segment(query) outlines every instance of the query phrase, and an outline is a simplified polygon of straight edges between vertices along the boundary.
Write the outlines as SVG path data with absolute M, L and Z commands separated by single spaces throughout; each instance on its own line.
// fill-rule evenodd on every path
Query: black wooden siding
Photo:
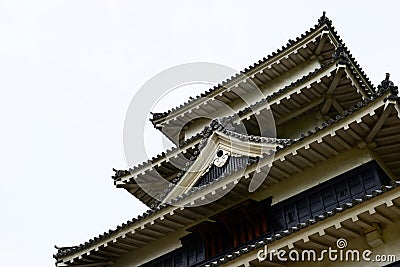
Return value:
M 273 206 L 271 211 L 273 215 L 271 222 L 273 231 L 278 232 L 289 228 L 316 216 L 320 215 L 327 211 L 331 211 L 333 208 L 338 207 L 345 203 L 351 202 L 352 199 L 361 198 L 363 195 L 370 194 L 373 190 L 380 189 L 382 184 L 388 184 L 389 179 L 380 168 L 376 162 L 372 161 L 323 183 L 292 197 Z
M 263 229 L 263 233 L 259 236 L 251 234 L 252 229 L 244 229 L 245 222 L 241 223 L 235 222 L 236 230 L 240 232 L 240 238 L 234 242 L 237 246 L 235 249 L 245 246 L 251 241 L 267 237 L 273 234 L 289 228 L 316 216 L 320 215 L 354 199 L 359 198 L 366 194 L 370 194 L 373 190 L 378 189 L 383 185 L 389 184 L 390 180 L 374 160 L 298 194 L 272 206 L 267 206 L 253 219 L 256 221 L 260 218 L 264 217 L 269 218 L 267 222 L 267 229 Z M 182 239 L 182 247 L 177 249 L 150 262 L 142 265 L 141 267 L 192 267 L 202 265 L 213 260 L 219 256 L 225 254 L 234 249 L 233 247 L 229 248 L 224 247 L 224 251 L 219 250 L 217 255 L 206 253 L 210 246 L 221 246 L 224 240 L 231 240 L 234 236 L 229 236 L 213 235 L 213 238 L 206 240 L 195 232 Z
M 194 234 L 192 234 L 182 239 L 182 247 L 175 250 L 159 257 L 151 261 L 140 266 L 142 267 L 183 267 L 194 266 L 199 263 L 205 260 L 204 242 L 200 237 Z
M 218 167 L 213 164 L 210 168 L 199 180 L 195 186 L 200 186 L 208 184 L 214 181 L 222 175 L 224 174 L 228 174 L 235 171 L 245 168 L 247 164 L 250 160 L 253 161 L 255 160 L 246 156 L 236 157 L 230 156 L 227 161 L 222 167 Z

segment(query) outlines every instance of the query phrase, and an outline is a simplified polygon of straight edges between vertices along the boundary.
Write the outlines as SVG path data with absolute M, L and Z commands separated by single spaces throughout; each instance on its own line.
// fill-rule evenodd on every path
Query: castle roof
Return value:
M 193 223 L 206 220 L 212 215 L 249 198 L 248 189 L 252 175 L 269 169 L 268 175 L 261 185 L 260 191 L 281 183 L 295 175 L 326 161 L 356 149 L 363 149 L 383 166 L 387 166 L 385 172 L 394 180 L 400 176 L 399 151 L 399 137 L 396 133 L 400 132 L 400 103 L 397 89 L 387 76 L 377 88 L 373 86 L 335 31 L 330 20 L 324 14 L 315 26 L 294 41 L 290 41 L 286 46 L 205 93 L 174 109 L 153 116 L 152 122 L 157 127 L 167 122 L 167 117 L 185 114 L 187 110 L 203 102 L 205 98 L 221 97 L 229 99 L 229 88 L 236 84 L 231 90 L 240 90 L 237 84 L 248 79 L 259 85 L 284 73 L 290 66 L 295 67 L 314 55 L 322 62 L 320 66 L 289 84 L 268 93 L 265 99 L 254 103 L 251 107 L 238 110 L 236 114 L 242 121 L 267 108 L 264 101 L 268 102 L 278 126 L 318 107 L 325 116 L 326 121 L 300 133 L 295 138 L 275 138 L 240 132 L 235 127 L 235 117 L 229 116 L 214 119 L 203 127 L 202 131 L 183 141 L 175 147 L 128 170 L 116 170 L 113 179 L 116 186 L 127 190 L 150 208 L 145 213 L 79 245 L 66 247 L 57 247 L 58 251 L 54 256 L 57 266 L 93 266 L 110 265 L 116 259 L 129 252 L 133 252 L 176 231 L 190 227 Z M 314 225 L 319 224 L 324 230 L 332 226 L 328 220 L 334 220 L 346 233 L 349 227 L 367 227 L 356 216 L 372 216 L 383 223 L 391 220 L 390 213 L 399 213 L 398 182 L 393 182 L 392 186 L 386 186 L 360 199 L 356 199 L 319 217 L 266 239 L 258 240 L 225 254 L 219 259 L 208 262 L 206 266 L 217 266 L 236 260 L 239 256 L 254 260 L 254 251 L 265 244 L 278 244 L 284 238 L 299 239 L 292 233 L 301 232 L 305 243 L 315 237 Z M 238 147 L 230 156 L 249 158 L 244 164 L 217 175 L 213 174 L 211 168 L 196 174 L 190 170 L 197 164 L 209 164 L 211 151 L 215 151 L 228 140 Z M 167 203 L 152 198 L 150 191 L 143 190 L 143 182 L 156 187 L 160 177 L 167 183 L 178 185 L 185 181 L 198 182 L 207 173 L 214 178 L 198 186 L 191 186 L 181 194 L 175 195 L 168 190 L 158 197 Z M 217 193 L 227 195 L 207 205 L 201 205 L 208 196 Z M 351 216 L 345 212 L 360 204 L 366 204 Z M 326 233 L 318 238 L 330 241 Z M 340 225 L 344 221 L 351 226 Z M 379 209 L 375 214 L 369 211 Z

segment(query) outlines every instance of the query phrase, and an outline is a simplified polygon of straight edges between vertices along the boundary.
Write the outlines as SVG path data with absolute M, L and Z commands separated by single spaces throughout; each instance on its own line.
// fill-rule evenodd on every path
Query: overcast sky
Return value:
M 396 1 L 325 1 L 292 1 L 223 1 L 145 1 L 141 4 L 130 1 L 84 1 L 32 1 L 0 0 L 0 121 L 1 125 L 0 154 L 1 169 L 0 202 L 0 244 L 1 266 L 28 266 L 41 267 L 54 265 L 52 254 L 56 252 L 52 245 L 77 245 L 145 211 L 145 207 L 126 191 L 114 187 L 111 177 L 113 168 L 126 169 L 123 152 L 122 135 L 125 113 L 136 90 L 155 74 L 175 65 L 197 61 L 218 63 L 240 70 L 257 61 L 301 34 L 314 25 L 324 9 L 348 47 L 372 81 L 376 86 L 390 71 L 393 82 L 400 83 L 399 28 L 399 6 Z M 149 132 L 155 138 L 159 138 L 158 134 Z

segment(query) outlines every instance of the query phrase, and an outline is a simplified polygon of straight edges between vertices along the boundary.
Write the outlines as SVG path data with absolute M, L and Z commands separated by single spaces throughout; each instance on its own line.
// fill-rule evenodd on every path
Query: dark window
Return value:
M 359 175 L 355 175 L 355 176 L 348 179 L 348 182 L 351 193 L 352 198 L 358 198 L 365 194 L 364 187 L 361 180 Z
M 177 254 L 179 255 L 175 255 L 174 260 L 174 267 L 181 267 L 185 266 L 183 264 L 182 254 Z
M 285 219 L 288 226 L 288 227 L 293 226 L 297 224 L 297 218 L 294 204 L 291 205 L 286 207 L 284 212 L 285 214 Z
M 164 267 L 174 267 L 173 264 L 173 259 L 172 258 L 168 258 L 164 260 Z
M 283 210 L 278 208 L 278 209 L 271 210 L 272 219 L 271 222 L 271 226 L 274 232 L 275 233 L 283 230 L 286 229 L 286 224 L 285 219 L 283 215 L 282 211 Z
M 323 212 L 323 204 L 321 198 L 321 196 L 319 192 L 312 194 L 309 198 L 310 207 L 312 215 L 313 216 L 317 216 L 322 214 Z
M 304 222 L 311 217 L 310 210 L 307 197 L 303 200 L 299 201 L 297 201 L 296 205 L 299 218 L 299 222 Z
M 321 191 L 321 194 L 323 199 L 324 207 L 325 211 L 330 211 L 337 206 L 337 203 L 334 191 L 332 187 L 330 187 Z
M 375 178 L 375 174 L 372 170 L 364 172 L 360 175 L 362 175 L 364 184 L 366 191 L 367 194 L 370 194 L 373 190 L 378 189 L 379 189 L 380 185 L 379 181 L 376 176 Z
M 289 211 L 288 214 L 288 221 L 289 223 L 294 222 L 294 216 L 295 218 L 294 211 Z
M 347 186 L 346 181 L 340 181 L 342 182 L 338 183 L 334 186 L 339 205 L 343 204 L 349 201 L 350 199 L 350 195 L 348 194 L 348 190 Z

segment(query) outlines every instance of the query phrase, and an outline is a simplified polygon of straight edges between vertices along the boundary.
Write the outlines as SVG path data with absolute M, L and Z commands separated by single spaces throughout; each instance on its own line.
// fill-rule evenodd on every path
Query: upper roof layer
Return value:
M 173 140 L 176 133 L 168 133 L 168 128 L 161 129 L 168 123 L 177 124 L 184 123 L 182 119 L 190 114 L 189 110 L 195 107 L 205 108 L 199 104 L 214 98 L 221 102 L 228 101 L 232 102 L 235 95 L 233 91 L 232 86 L 248 82 L 260 86 L 267 81 L 275 78 L 288 71 L 291 67 L 296 66 L 309 59 L 317 57 L 320 63 L 324 65 L 331 62 L 332 58 L 341 58 L 345 57 L 349 59 L 362 89 L 369 97 L 375 90 L 375 88 L 349 51 L 337 33 L 330 20 L 326 17 L 324 13 L 315 26 L 294 40 L 290 40 L 285 46 L 263 59 L 203 93 L 189 100 L 177 107 L 161 113 L 154 113 L 151 120 L 155 127 L 162 131 Z

